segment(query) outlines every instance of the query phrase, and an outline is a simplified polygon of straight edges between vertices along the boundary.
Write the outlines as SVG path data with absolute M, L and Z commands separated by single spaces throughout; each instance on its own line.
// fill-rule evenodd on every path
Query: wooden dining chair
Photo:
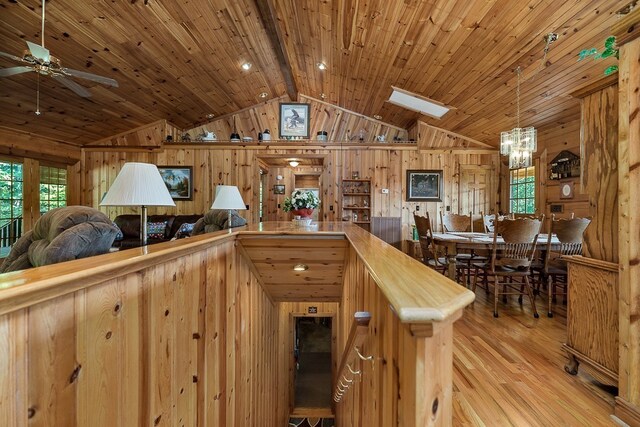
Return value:
M 414 221 L 418 232 L 420 245 L 424 264 L 444 274 L 447 272 L 447 260 L 443 250 L 441 248 L 434 244 L 433 235 L 429 214 L 427 211 L 424 216 L 414 214 Z
M 548 317 L 553 317 L 552 306 L 552 302 L 555 302 L 558 294 L 557 289 L 562 286 L 563 301 L 566 305 L 567 291 L 567 267 L 565 262 L 560 257 L 564 255 L 582 255 L 582 244 L 583 234 L 591 222 L 590 218 L 555 219 L 553 217 L 550 222 L 550 228 L 549 237 L 542 265 L 536 265 L 532 266 L 532 274 L 537 277 L 536 290 L 540 292 L 541 284 L 546 284 L 548 300 Z M 552 236 L 555 235 L 559 241 L 560 245 L 552 245 Z
M 464 215 L 449 213 L 444 214 L 440 211 L 440 216 L 442 227 L 443 232 L 466 232 L 471 230 L 471 215 Z
M 532 288 L 529 279 L 530 269 L 535 251 L 537 239 L 541 229 L 544 217 L 540 219 L 505 219 L 495 222 L 495 227 L 490 261 L 486 263 L 474 263 L 474 266 L 489 276 L 493 278 L 494 290 L 494 317 L 498 318 L 498 305 L 499 295 L 503 295 L 505 300 L 507 295 L 514 294 L 519 295 L 519 301 L 522 305 L 522 298 L 525 289 L 530 299 L 535 319 L 539 317 L 536 307 Z M 476 275 L 473 284 L 473 291 L 475 292 L 478 274 Z M 498 243 L 499 234 L 505 243 Z

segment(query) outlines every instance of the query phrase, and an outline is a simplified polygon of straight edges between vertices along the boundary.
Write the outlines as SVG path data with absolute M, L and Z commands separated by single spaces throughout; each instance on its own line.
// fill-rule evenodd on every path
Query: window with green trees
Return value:
M 60 168 L 49 166 L 40 166 L 40 213 L 42 214 L 54 208 L 66 206 L 67 174 L 66 168 Z
M 13 243 L 19 238 L 22 233 L 23 197 L 23 166 L 21 163 L 4 160 L 0 160 L 0 253 L 4 254 Z
M 510 170 L 510 213 L 531 214 L 535 213 L 535 166 L 530 167 Z

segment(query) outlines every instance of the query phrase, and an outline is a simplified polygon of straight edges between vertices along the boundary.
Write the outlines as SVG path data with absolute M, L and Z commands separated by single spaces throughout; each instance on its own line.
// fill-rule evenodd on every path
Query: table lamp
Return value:
M 100 204 L 100 206 L 141 206 L 140 220 L 141 226 L 141 245 L 147 245 L 147 206 L 176 206 L 158 170 L 156 165 L 144 163 L 137 163 L 129 162 L 124 164 L 110 188 Z
M 228 226 L 230 232 L 231 230 L 231 219 L 232 217 L 231 210 L 245 210 L 247 209 L 237 186 L 225 185 L 217 185 L 215 199 L 210 209 L 228 209 Z

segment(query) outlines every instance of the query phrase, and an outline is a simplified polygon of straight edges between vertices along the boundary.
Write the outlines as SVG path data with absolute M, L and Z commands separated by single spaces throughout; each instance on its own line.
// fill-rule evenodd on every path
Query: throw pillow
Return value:
M 117 228 L 117 232 L 114 241 L 119 241 L 123 239 L 124 237 L 122 230 L 117 226 L 115 222 L 112 221 L 113 226 Z
M 190 236 L 193 230 L 195 223 L 183 223 L 179 228 L 176 233 L 175 237 L 178 239 L 188 237 Z
M 147 234 L 148 238 L 157 239 L 164 239 L 166 231 L 167 221 L 161 222 L 147 222 Z

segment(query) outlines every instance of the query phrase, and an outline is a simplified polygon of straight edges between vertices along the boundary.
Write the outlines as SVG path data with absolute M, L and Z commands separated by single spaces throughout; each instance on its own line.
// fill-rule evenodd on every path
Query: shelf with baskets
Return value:
M 342 179 L 342 220 L 351 222 L 358 225 L 368 231 L 370 229 L 372 205 L 372 183 L 370 179 Z

